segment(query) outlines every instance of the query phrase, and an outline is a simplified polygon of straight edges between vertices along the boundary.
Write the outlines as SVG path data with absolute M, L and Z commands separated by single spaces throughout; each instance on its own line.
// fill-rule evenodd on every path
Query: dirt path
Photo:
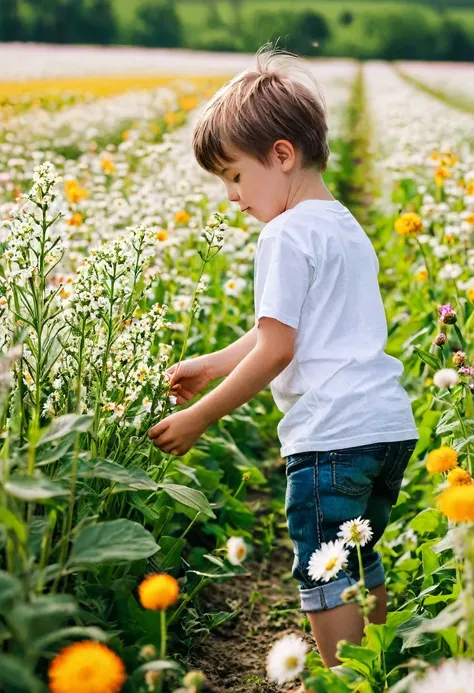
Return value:
M 238 616 L 210 633 L 206 640 L 192 652 L 188 667 L 201 669 L 207 677 L 207 686 L 204 690 L 210 693 L 275 693 L 279 691 L 294 688 L 300 681 L 292 682 L 282 688 L 266 680 L 266 656 L 273 643 L 285 634 L 294 633 L 304 638 L 312 649 L 315 643 L 311 634 L 302 628 L 309 630 L 309 623 L 300 610 L 297 582 L 291 575 L 293 556 L 287 531 L 277 528 L 278 533 L 275 541 L 277 545 L 269 559 L 258 555 L 258 548 L 250 562 L 245 562 L 245 568 L 251 574 L 223 582 L 209 584 L 199 595 L 201 604 L 206 611 L 228 611 L 235 607 L 235 602 L 240 601 L 242 607 Z M 269 498 L 262 503 L 261 499 L 249 501 L 247 505 L 257 513 L 265 513 Z

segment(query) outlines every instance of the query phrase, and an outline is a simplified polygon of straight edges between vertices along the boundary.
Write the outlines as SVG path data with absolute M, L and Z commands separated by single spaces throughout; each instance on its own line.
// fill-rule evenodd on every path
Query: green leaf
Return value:
M 42 595 L 27 603 L 18 604 L 8 615 L 7 619 L 15 635 L 27 646 L 34 640 L 56 629 L 64 622 L 77 613 L 78 607 L 74 599 L 68 595 Z
M 37 452 L 35 464 L 36 467 L 42 467 L 58 460 L 67 453 L 74 443 L 74 442 L 77 433 L 73 432 L 68 434 L 55 446 L 50 449 L 39 448 Z
M 106 479 L 118 483 L 119 487 L 115 490 L 126 490 L 130 489 L 137 490 L 145 490 L 154 491 L 158 489 L 158 484 L 149 477 L 144 470 L 138 467 L 133 467 L 128 469 L 113 461 L 99 458 L 93 458 L 87 462 L 88 467 L 81 466 L 80 472 L 80 476 L 88 476 Z
M 440 522 L 440 515 L 435 509 L 427 508 L 422 511 L 409 522 L 409 526 L 415 531 L 422 534 L 425 533 L 435 532 Z
M 94 417 L 90 415 L 83 415 L 67 414 L 53 420 L 53 421 L 46 431 L 40 438 L 37 445 L 41 445 L 55 441 L 69 434 L 73 431 L 78 432 L 86 432 L 90 427 Z
M 99 564 L 118 561 L 132 561 L 147 558 L 161 549 L 150 534 L 141 524 L 125 519 L 119 519 L 90 526 L 83 529 L 74 541 L 69 564 L 95 563 Z
M 13 607 L 13 602 L 23 594 L 23 588 L 21 582 L 14 576 L 4 571 L 0 571 L 0 614 L 8 613 Z
M 0 508 L 0 524 L 2 524 L 9 530 L 14 531 L 20 543 L 25 544 L 27 540 L 27 533 L 25 525 L 15 516 L 12 512 L 5 508 Z
M 5 491 L 10 495 L 25 501 L 41 501 L 60 496 L 64 496 L 69 494 L 70 490 L 42 475 L 38 472 L 34 477 L 24 476 L 19 476 L 11 477 L 4 486 Z
M 344 663 L 351 659 L 351 667 L 368 677 L 372 672 L 374 668 L 374 664 L 377 660 L 377 653 L 368 648 L 355 645 L 346 641 L 339 641 L 337 649 L 337 657 Z
M 40 638 L 36 639 L 33 643 L 33 647 L 37 652 L 41 653 L 53 643 L 77 638 L 99 641 L 105 643 L 107 640 L 107 635 L 102 629 L 92 626 L 87 627 L 75 626 L 59 629 L 47 634 Z
M 164 490 L 170 497 L 186 506 L 193 508 L 206 516 L 214 519 L 216 517 L 210 506 L 206 496 L 201 491 L 189 488 L 183 485 L 169 484 L 159 484 L 158 486 Z
M 421 359 L 435 371 L 440 370 L 441 366 L 439 361 L 434 355 L 415 346 L 414 350 Z
M 0 685 L 0 691 L 2 688 L 9 693 L 38 693 L 45 690 L 40 681 L 34 676 L 32 671 L 28 667 L 24 659 L 10 655 L 0 653 Z

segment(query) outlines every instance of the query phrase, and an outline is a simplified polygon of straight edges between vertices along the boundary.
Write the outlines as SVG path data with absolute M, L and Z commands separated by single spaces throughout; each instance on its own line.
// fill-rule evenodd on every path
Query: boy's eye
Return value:
M 238 174 L 234 177 L 233 182 L 239 183 L 238 182 L 240 181 L 240 174 Z

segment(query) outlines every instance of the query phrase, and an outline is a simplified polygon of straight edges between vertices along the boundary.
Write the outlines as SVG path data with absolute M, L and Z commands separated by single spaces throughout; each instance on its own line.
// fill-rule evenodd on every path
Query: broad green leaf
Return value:
M 52 643 L 79 638 L 98 641 L 105 643 L 107 640 L 107 635 L 102 629 L 92 626 L 87 627 L 75 626 L 66 628 L 58 629 L 39 638 L 34 641 L 32 646 L 37 652 L 41 653 L 44 649 L 49 647 Z
M 36 467 L 42 467 L 58 460 L 67 453 L 74 443 L 74 442 L 77 433 L 73 432 L 68 434 L 55 446 L 50 449 L 38 448 L 35 464 Z
M 186 506 L 193 508 L 206 516 L 214 519 L 216 517 L 210 506 L 206 496 L 201 491 L 189 488 L 183 485 L 169 484 L 159 484 L 158 486 L 164 490 L 170 497 Z
M 161 549 L 150 534 L 141 524 L 125 519 L 120 519 L 89 526 L 82 530 L 75 540 L 68 564 L 99 563 L 97 564 L 119 561 L 132 561 L 147 558 Z
M 37 596 L 30 602 L 18 604 L 8 615 L 8 621 L 17 638 L 27 645 L 33 640 L 51 632 L 77 613 L 78 607 L 72 596 L 66 595 L 50 595 Z
M 69 494 L 69 489 L 50 479 L 37 473 L 34 477 L 22 476 L 13 476 L 4 486 L 5 491 L 10 495 L 25 501 L 41 501 L 60 496 L 64 496 Z
M 0 690 L 10 693 L 38 693 L 46 690 L 38 679 L 34 675 L 33 671 L 29 668 L 24 659 L 11 655 L 0 653 L 0 685 Z
M 435 509 L 427 508 L 422 511 L 409 522 L 409 526 L 415 531 L 422 534 L 427 533 L 434 532 L 437 528 L 440 522 L 440 515 Z
M 88 466 L 82 465 L 80 471 L 80 476 L 88 476 L 110 480 L 119 484 L 118 490 L 122 489 L 145 490 L 153 491 L 158 489 L 158 484 L 149 477 L 144 470 L 138 467 L 133 467 L 128 469 L 113 461 L 99 458 L 94 458 L 86 462 Z
M 64 437 L 72 432 L 86 432 L 90 427 L 94 417 L 90 415 L 83 415 L 67 414 L 53 420 L 53 421 L 46 431 L 41 437 L 38 442 L 38 445 L 49 443 Z

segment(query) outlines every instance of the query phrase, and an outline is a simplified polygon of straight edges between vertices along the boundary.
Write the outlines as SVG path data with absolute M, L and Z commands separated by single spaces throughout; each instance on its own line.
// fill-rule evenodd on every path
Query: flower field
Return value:
M 228 75 L 246 65 L 223 64 L 221 73 L 192 70 L 175 78 L 156 76 L 153 51 L 141 51 L 132 75 L 126 58 L 112 69 L 79 51 L 60 69 L 56 60 L 39 58 L 30 75 L 2 67 L 0 90 L 0 599 L 0 689 L 12 693 L 193 692 L 211 690 L 205 658 L 196 664 L 195 643 L 220 636 L 223 626 L 238 619 L 245 604 L 214 612 L 206 606 L 209 590 L 250 578 L 249 562 L 275 562 L 288 541 L 285 522 L 285 474 L 275 430 L 280 417 L 268 390 L 211 426 L 187 454 L 178 458 L 154 448 L 147 435 L 149 428 L 179 408 L 165 371 L 180 361 L 221 350 L 245 334 L 254 324 L 253 261 L 261 225 L 228 203 L 220 182 L 202 171 L 191 158 L 192 125 L 206 101 Z M 341 671 L 331 671 L 293 628 L 287 634 L 283 610 L 271 635 L 272 647 L 260 652 L 260 671 L 227 691 L 278 691 L 299 675 L 308 691 L 339 693 L 468 693 L 474 679 L 474 348 L 474 112 L 453 108 L 446 86 L 446 100 L 421 89 L 388 64 L 317 60 L 313 66 L 328 103 L 331 155 L 325 182 L 362 222 L 377 250 L 389 335 L 387 351 L 402 360 L 420 436 L 387 530 L 379 546 L 387 575 L 389 613 L 386 625 L 370 625 L 371 600 L 362 579 L 346 598 L 359 604 L 367 625 L 362 646 L 340 642 Z M 364 520 L 341 528 L 341 544 L 312 557 L 312 576 L 329 580 L 351 551 L 359 551 L 372 534 Z M 307 621 L 294 601 L 292 616 L 308 634 Z M 415 74 L 430 87 L 428 67 Z M 259 514 L 251 509 L 255 497 L 262 503 Z M 217 384 L 209 376 L 202 393 Z

